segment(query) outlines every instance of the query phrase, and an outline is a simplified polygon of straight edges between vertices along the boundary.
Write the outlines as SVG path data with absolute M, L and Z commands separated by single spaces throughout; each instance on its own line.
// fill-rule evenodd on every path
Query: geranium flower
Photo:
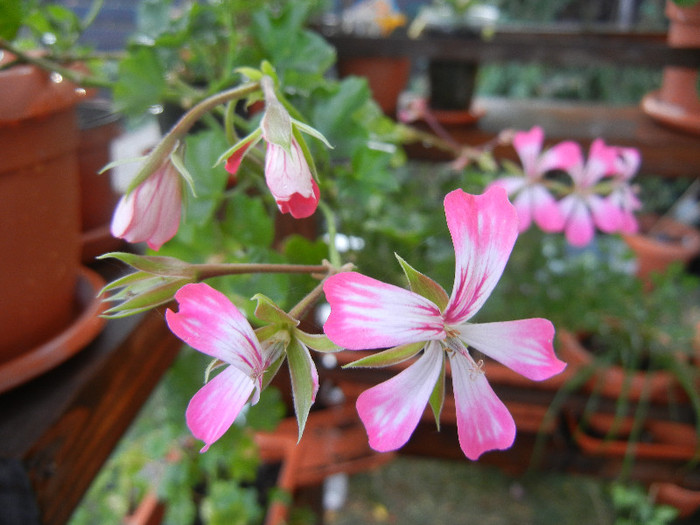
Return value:
M 527 132 L 521 131 L 514 134 L 513 145 L 521 161 L 524 176 L 510 176 L 501 178 L 490 184 L 505 188 L 512 198 L 518 214 L 520 231 L 526 231 L 534 220 L 539 228 L 546 232 L 560 232 L 564 226 L 564 219 L 554 197 L 543 182 L 545 175 L 551 170 L 565 170 L 581 161 L 581 153 L 578 144 L 570 141 L 562 142 L 542 152 L 544 133 L 541 127 L 536 126 Z
M 623 220 L 621 211 L 615 202 L 596 193 L 595 187 L 603 177 L 614 170 L 617 153 L 617 149 L 606 145 L 601 139 L 597 139 L 592 142 L 586 164 L 582 160 L 567 170 L 574 184 L 573 191 L 559 202 L 560 209 L 565 219 L 564 231 L 568 242 L 574 246 L 581 247 L 590 243 L 593 238 L 596 227 L 606 233 L 613 233 L 619 230 Z
M 314 179 L 313 170 L 309 163 L 311 159 L 306 155 L 299 129 L 318 138 L 330 147 L 323 136 L 316 130 L 292 118 L 277 98 L 272 81 L 269 77 L 263 77 L 261 83 L 265 97 L 265 113 L 262 118 L 260 127 L 248 136 L 237 143 L 222 156 L 226 158 L 225 168 L 232 176 L 236 174 L 245 155 L 261 138 L 267 142 L 267 150 L 265 160 L 265 179 L 281 213 L 289 213 L 297 219 L 311 216 L 316 210 L 320 196 L 318 185 Z
M 254 405 L 259 399 L 264 371 L 282 354 L 283 346 L 271 341 L 261 344 L 252 328 L 242 313 L 220 292 L 203 283 L 192 283 L 184 286 L 174 295 L 179 304 L 179 311 L 166 310 L 166 320 L 171 331 L 186 343 L 201 352 L 217 359 L 228 365 L 217 375 L 203 386 L 192 398 L 186 410 L 186 422 L 193 435 L 206 443 L 200 452 L 204 452 L 228 430 L 248 400 Z
M 635 214 L 637 210 L 641 209 L 642 205 L 635 191 L 630 182 L 637 172 L 641 163 L 641 159 L 640 152 L 634 148 L 617 147 L 615 150 L 617 154 L 613 166 L 613 170 L 611 174 L 613 181 L 613 189 L 608 198 L 613 205 L 619 209 L 621 214 L 620 227 L 620 232 L 627 234 L 633 234 L 638 232 L 638 223 Z
M 354 272 L 337 274 L 327 279 L 324 290 L 332 311 L 324 327 L 326 335 L 337 345 L 353 350 L 397 347 L 386 351 L 405 360 L 422 351 L 422 355 L 406 369 L 394 377 L 362 393 L 357 399 L 357 410 L 368 432 L 370 445 L 378 451 L 394 450 L 404 445 L 417 425 L 445 366 L 445 355 L 449 359 L 457 411 L 459 444 L 468 458 L 475 459 L 488 450 L 509 448 L 514 440 L 515 424 L 509 412 L 490 387 L 480 361 L 471 357 L 470 346 L 530 379 L 544 380 L 560 372 L 566 365 L 553 354 L 554 327 L 547 319 L 534 319 L 477 324 L 468 321 L 479 311 L 500 278 L 517 236 L 517 214 L 502 188 L 490 188 L 484 195 L 474 196 L 457 189 L 445 197 L 445 211 L 456 254 L 455 282 L 451 296 L 431 280 L 402 263 L 414 290 L 420 290 L 422 294 L 378 281 Z
M 114 237 L 122 238 L 131 243 L 146 242 L 151 249 L 157 250 L 176 234 L 180 223 L 182 199 L 182 185 L 181 176 L 170 160 L 167 160 L 139 185 L 131 191 L 122 196 L 115 209 L 111 225 L 111 232 Z

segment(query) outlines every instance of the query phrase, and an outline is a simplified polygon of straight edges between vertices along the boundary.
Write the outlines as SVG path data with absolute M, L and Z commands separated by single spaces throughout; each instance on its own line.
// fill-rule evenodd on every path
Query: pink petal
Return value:
M 560 200 L 560 208 L 565 217 L 566 222 L 565 229 L 565 234 L 568 242 L 572 245 L 578 247 L 582 247 L 587 245 L 592 241 L 594 234 L 594 225 L 588 209 L 585 203 L 577 195 L 570 195 Z
M 501 450 L 509 448 L 513 443 L 516 430 L 514 421 L 507 408 L 492 390 L 484 374 L 479 370 L 474 370 L 474 363 L 458 352 L 451 352 L 450 361 L 457 414 L 458 436 L 461 449 L 469 459 L 476 460 L 483 453 L 487 451 L 497 449 Z
M 601 197 L 596 195 L 591 195 L 588 201 L 593 219 L 595 225 L 602 231 L 606 233 L 613 233 L 620 230 L 623 222 L 623 214 L 619 207 L 610 199 Z
M 203 386 L 192 398 L 186 410 L 186 421 L 190 430 L 195 437 L 205 442 L 205 446 L 200 451 L 204 452 L 228 430 L 249 398 L 254 388 L 253 380 L 241 371 L 229 366 Z
M 639 150 L 633 148 L 617 147 L 616 150 L 617 155 L 615 161 L 615 173 L 626 180 L 631 179 L 637 172 L 641 163 L 641 156 Z
M 566 366 L 565 362 L 559 360 L 555 355 L 553 346 L 554 328 L 551 322 L 545 319 L 536 318 L 523 320 L 476 324 L 464 324 L 459 327 L 460 337 L 466 344 L 478 350 L 524 376 L 530 379 L 538 381 L 546 379 L 561 372 Z
M 559 232 L 563 230 L 565 222 L 563 216 L 555 199 L 544 186 L 538 185 L 533 185 L 530 189 L 532 212 L 535 222 L 539 228 L 548 233 Z
M 475 196 L 456 189 L 445 197 L 445 213 L 455 249 L 456 260 L 455 279 L 451 297 L 445 312 L 445 321 L 451 324 L 457 324 L 469 318 L 478 311 L 491 293 L 498 281 L 506 264 L 518 234 L 518 221 L 516 209 L 508 200 L 505 192 L 502 188 L 494 187 L 487 190 L 483 195 Z
M 395 450 L 401 447 L 407 442 L 421 418 L 441 370 L 444 353 L 437 343 L 429 343 L 424 353 L 417 361 L 394 377 L 367 390 L 358 397 L 356 404 L 358 413 L 367 431 L 371 448 L 381 452 Z
M 260 346 L 251 326 L 243 315 L 224 294 L 203 283 L 194 283 L 183 286 L 174 296 L 180 305 L 177 313 L 169 309 L 166 312 L 166 320 L 171 331 L 186 343 L 199 351 L 228 363 L 251 376 L 258 376 L 264 367 Z
M 524 187 L 526 183 L 526 178 L 519 176 L 509 176 L 507 177 L 503 177 L 492 182 L 487 186 L 487 190 L 488 189 L 493 186 L 500 187 L 504 188 L 509 196 L 516 194 Z
M 532 196 L 529 186 L 518 193 L 513 202 L 516 209 L 518 220 L 518 226 L 519 232 L 524 232 L 532 225 L 532 213 L 533 209 L 532 200 Z
M 331 312 L 324 326 L 325 334 L 336 344 L 350 350 L 385 348 L 402 344 L 444 338 L 444 324 L 438 307 L 430 301 L 411 291 L 370 278 L 355 272 L 345 272 L 329 277 L 324 284 L 324 291 L 331 308 Z
M 268 143 L 265 161 L 265 176 L 268 187 L 278 203 L 282 201 L 287 202 L 296 194 L 305 199 L 314 197 L 313 177 L 300 146 L 296 140 L 292 140 L 289 152 L 279 145 L 272 143 Z
M 601 178 L 615 169 L 616 155 L 616 148 L 607 146 L 602 139 L 597 139 L 592 142 L 590 149 L 587 162 L 581 178 L 578 183 L 585 187 L 589 187 L 598 182 Z
M 319 188 L 315 180 L 311 179 L 314 194 L 310 197 L 305 197 L 298 193 L 294 193 L 287 201 L 278 200 L 277 203 L 278 207 L 281 213 L 290 213 L 294 218 L 299 219 L 311 216 L 316 210 L 320 196 Z
M 111 231 L 113 236 L 124 239 L 132 243 L 146 241 L 151 249 L 156 250 L 176 234 L 179 226 L 182 200 L 180 176 L 170 162 L 166 162 L 140 185 L 128 194 L 122 197 L 115 210 L 111 226 Z
M 544 152 L 540 157 L 537 164 L 537 169 L 539 173 L 544 173 L 551 170 L 567 170 L 574 166 L 582 163 L 582 153 L 580 147 L 577 143 L 570 141 L 564 141 L 553 146 Z
M 528 177 L 541 174 L 537 170 L 537 159 L 541 150 L 544 139 L 544 132 L 541 127 L 535 126 L 528 132 L 522 131 L 515 133 L 513 140 L 513 145 L 521 161 L 524 171 Z

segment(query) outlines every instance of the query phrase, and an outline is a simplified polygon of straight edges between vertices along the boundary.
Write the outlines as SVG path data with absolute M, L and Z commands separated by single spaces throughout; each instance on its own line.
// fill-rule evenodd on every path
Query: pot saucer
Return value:
M 662 100 L 659 95 L 659 91 L 653 91 L 644 96 L 641 103 L 641 107 L 642 111 L 655 120 L 670 127 L 694 134 L 700 134 L 700 114 L 689 112 L 682 107 Z
M 100 290 L 105 284 L 103 279 L 95 272 L 85 267 L 81 267 L 78 276 L 75 293 L 78 306 L 76 314 L 71 324 L 53 338 L 13 359 L 0 364 L 0 393 L 7 391 L 48 371 L 62 363 L 83 349 L 88 343 L 94 339 L 101 330 L 106 320 L 99 315 L 104 311 L 105 306 L 101 299 L 97 297 Z

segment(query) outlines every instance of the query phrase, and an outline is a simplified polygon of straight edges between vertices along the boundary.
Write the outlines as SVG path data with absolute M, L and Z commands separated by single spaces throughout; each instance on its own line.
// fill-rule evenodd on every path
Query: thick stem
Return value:
M 294 273 L 317 274 L 325 274 L 329 272 L 329 265 L 305 265 L 283 264 L 251 263 L 207 264 L 193 264 L 198 280 L 203 280 L 220 276 L 259 273 Z

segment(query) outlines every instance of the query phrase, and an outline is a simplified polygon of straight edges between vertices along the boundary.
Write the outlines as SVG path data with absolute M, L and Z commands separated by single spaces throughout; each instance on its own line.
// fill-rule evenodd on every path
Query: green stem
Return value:
M 331 264 L 335 267 L 341 267 L 342 261 L 336 245 L 337 227 L 334 213 L 328 205 L 323 201 L 319 200 L 318 206 L 325 217 L 328 231 L 329 259 Z
M 0 49 L 4 49 L 16 56 L 19 61 L 36 66 L 46 71 L 57 73 L 69 81 L 82 87 L 107 88 L 113 87 L 113 83 L 107 80 L 103 79 L 63 66 L 52 60 L 45 57 L 28 54 L 15 46 L 4 38 L 0 38 Z
M 305 317 L 310 310 L 323 295 L 323 286 L 326 279 L 332 275 L 343 272 L 350 271 L 354 266 L 350 263 L 342 266 L 335 266 L 331 264 L 325 264 L 324 269 L 326 275 L 321 282 L 289 311 L 289 315 L 295 319 L 299 320 Z
M 203 280 L 219 276 L 245 274 L 258 273 L 294 273 L 317 274 L 325 274 L 329 273 L 329 265 L 305 265 L 283 264 L 255 263 L 234 263 L 210 264 L 204 263 L 191 265 L 195 270 L 198 280 Z
M 146 158 L 145 162 L 129 186 L 128 191 L 132 191 L 162 165 L 177 146 L 180 140 L 202 116 L 218 106 L 229 101 L 242 98 L 260 89 L 260 84 L 256 82 L 251 82 L 216 94 L 199 102 L 184 114 L 162 139 Z

